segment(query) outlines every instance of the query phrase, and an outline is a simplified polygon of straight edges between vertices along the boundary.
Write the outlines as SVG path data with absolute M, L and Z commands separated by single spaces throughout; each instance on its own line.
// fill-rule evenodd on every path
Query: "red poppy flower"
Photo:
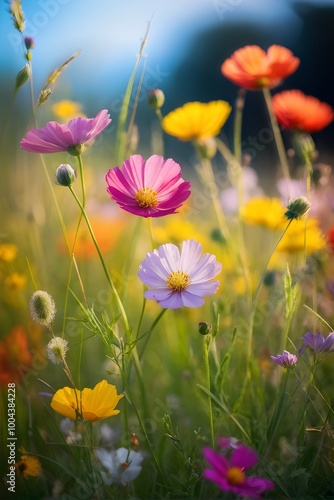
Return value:
M 278 93 L 273 96 L 273 107 L 278 123 L 288 130 L 297 130 L 310 133 L 317 132 L 329 125 L 334 120 L 334 112 L 330 105 L 320 101 L 315 97 L 306 95 L 299 90 L 289 90 Z
M 223 75 L 234 83 L 249 90 L 255 90 L 263 88 L 271 88 L 275 87 L 281 83 L 283 79 L 290 75 L 298 68 L 300 61 L 289 49 L 278 45 L 271 45 L 266 53 L 261 47 L 254 45 L 250 45 L 239 49 L 232 54 L 222 65 L 221 70 Z

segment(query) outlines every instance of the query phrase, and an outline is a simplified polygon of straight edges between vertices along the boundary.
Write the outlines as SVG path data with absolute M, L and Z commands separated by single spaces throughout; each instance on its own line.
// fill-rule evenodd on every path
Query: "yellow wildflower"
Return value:
M 265 196 L 263 197 L 256 197 L 251 199 L 251 200 L 241 207 L 241 215 L 244 221 L 249 224 L 256 225 L 276 230 L 279 229 L 284 229 L 287 225 L 287 221 L 284 215 L 286 208 L 282 202 L 277 198 L 270 198 Z
M 25 275 L 15 272 L 6 277 L 4 281 L 4 285 L 11 290 L 21 290 L 25 287 L 26 283 L 27 280 Z
M 41 474 L 41 464 L 39 460 L 36 456 L 30 455 L 22 455 L 19 461 L 15 464 L 17 475 L 22 475 L 26 480 L 29 476 L 36 477 Z
M 115 386 L 103 380 L 93 388 L 95 389 L 85 388 L 81 391 L 67 387 L 62 388 L 55 393 L 51 402 L 51 406 L 57 413 L 74 420 L 78 418 L 86 419 L 92 422 L 109 417 L 109 416 L 116 415 L 121 411 L 114 409 L 119 401 L 124 395 L 122 394 L 118 395 Z
M 326 237 L 322 232 L 316 219 L 309 218 L 306 222 L 292 222 L 282 240 L 277 247 L 277 251 L 292 254 L 305 251 L 307 256 L 326 247 Z
M 18 249 L 16 245 L 12 244 L 11 244 L 4 243 L 0 244 L 0 261 L 7 262 L 12 262 L 16 258 L 18 251 Z
M 226 101 L 219 100 L 207 103 L 195 102 L 189 102 L 171 112 L 164 117 L 162 121 L 162 127 L 165 132 L 183 141 L 197 141 L 217 136 L 228 118 L 232 108 Z
M 80 103 L 69 100 L 63 100 L 53 104 L 52 109 L 53 112 L 56 116 L 58 118 L 65 122 L 67 122 L 72 119 L 78 117 L 86 117 L 86 115 L 81 111 L 82 107 Z

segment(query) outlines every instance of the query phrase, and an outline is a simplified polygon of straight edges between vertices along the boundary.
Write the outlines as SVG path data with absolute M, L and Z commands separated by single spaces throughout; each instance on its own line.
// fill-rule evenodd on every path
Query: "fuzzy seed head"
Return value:
M 47 326 L 54 320 L 56 309 L 55 303 L 53 299 L 49 293 L 45 291 L 37 290 L 32 296 L 30 300 L 30 308 L 32 319 L 38 323 Z
M 54 364 L 58 364 L 62 363 L 65 358 L 67 352 L 69 348 L 68 347 L 68 342 L 64 339 L 60 337 L 54 337 L 48 344 L 46 348 L 47 353 L 48 357 Z

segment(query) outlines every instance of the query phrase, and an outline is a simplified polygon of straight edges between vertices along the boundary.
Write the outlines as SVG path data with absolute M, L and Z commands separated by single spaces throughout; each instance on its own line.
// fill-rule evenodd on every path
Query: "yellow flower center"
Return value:
M 185 273 L 182 271 L 174 271 L 168 276 L 167 281 L 167 287 L 173 290 L 178 292 L 182 291 L 186 289 L 190 283 L 189 276 Z
M 231 467 L 227 472 L 226 474 L 226 478 L 230 485 L 237 485 L 242 484 L 245 480 L 245 475 L 243 471 L 240 468 L 236 467 Z
M 139 206 L 143 208 L 150 208 L 156 206 L 158 203 L 157 198 L 158 194 L 153 190 L 150 188 L 145 187 L 140 190 L 135 194 L 135 198 Z

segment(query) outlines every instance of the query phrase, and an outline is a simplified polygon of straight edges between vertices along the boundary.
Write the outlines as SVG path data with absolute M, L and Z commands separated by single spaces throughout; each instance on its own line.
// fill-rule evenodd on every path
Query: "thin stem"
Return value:
M 142 358 L 148 343 L 151 335 L 155 327 L 159 321 L 166 311 L 168 309 L 162 309 L 162 310 L 152 324 L 146 336 L 145 342 L 140 355 L 140 358 Z
M 210 339 L 210 335 L 206 335 L 203 340 L 204 356 L 204 361 L 206 376 L 207 388 L 209 393 L 211 393 L 211 379 L 210 374 L 209 353 Z M 213 447 L 215 442 L 214 437 L 214 426 L 212 406 L 212 400 L 210 395 L 208 395 L 209 415 L 210 426 L 211 434 L 211 443 Z
M 281 167 L 283 172 L 283 176 L 288 180 L 290 180 L 290 176 L 289 167 L 286 155 L 284 144 L 282 138 L 277 120 L 273 110 L 272 99 L 271 93 L 268 88 L 263 88 L 263 93 L 271 125 L 274 136 Z M 288 195 L 289 193 L 289 185 L 287 181 Z
M 279 244 L 283 238 L 287 231 L 293 219 L 290 219 L 286 227 L 280 237 L 276 243 L 274 248 L 271 252 L 268 258 L 261 275 L 256 291 L 253 301 L 252 308 L 250 313 L 248 329 L 248 345 L 247 349 L 246 370 L 246 374 L 241 393 L 239 404 L 242 400 L 244 396 L 247 384 L 247 382 L 250 378 L 250 365 L 252 357 L 253 339 L 253 335 L 255 314 L 258 302 L 259 294 L 262 285 L 266 274 L 269 263 Z
M 241 147 L 242 127 L 242 123 L 244 103 L 245 100 L 244 95 L 244 90 L 242 94 L 242 88 L 239 92 L 238 97 L 236 101 L 235 111 L 234 128 L 234 154 L 238 162 L 241 163 L 241 157 L 242 151 Z
M 116 288 L 112 280 L 108 271 L 101 252 L 90 223 L 85 210 L 79 199 L 73 190 L 72 186 L 68 186 L 81 211 L 86 223 L 91 237 L 98 254 L 103 269 L 108 282 L 113 292 L 118 308 L 123 320 L 127 335 L 129 338 L 130 332 L 129 324 L 126 313 L 124 309 L 123 305 Z
M 151 244 L 152 249 L 155 249 L 156 245 L 153 233 L 152 217 L 148 217 L 147 220 L 149 233 Z
M 225 240 L 230 240 L 231 238 L 230 232 L 227 223 L 219 198 L 219 195 L 212 167 L 211 161 L 205 158 L 201 158 L 202 165 L 206 183 L 209 190 L 213 206 L 219 225 L 221 233 Z

